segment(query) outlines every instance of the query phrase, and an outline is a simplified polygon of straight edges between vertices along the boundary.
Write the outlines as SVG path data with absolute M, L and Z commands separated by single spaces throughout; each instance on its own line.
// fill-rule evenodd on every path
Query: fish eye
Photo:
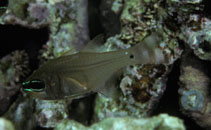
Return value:
M 45 83 L 43 81 L 36 79 L 35 80 L 27 81 L 22 83 L 22 86 L 25 91 L 35 92 L 39 92 L 43 91 L 45 87 Z
M 130 59 L 133 59 L 134 57 L 134 55 L 132 54 L 130 54 Z

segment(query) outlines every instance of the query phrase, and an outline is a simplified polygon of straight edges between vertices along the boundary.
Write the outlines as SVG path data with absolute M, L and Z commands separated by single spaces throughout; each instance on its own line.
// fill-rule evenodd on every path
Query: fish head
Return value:
M 46 84 L 45 83 L 45 82 L 39 79 L 32 79 L 34 80 L 29 80 L 22 83 L 22 85 L 23 91 L 34 97 L 38 98 L 47 99 L 47 95 L 45 91 Z
M 52 76 L 50 75 L 49 77 L 49 73 L 41 68 L 37 69 L 39 70 L 34 71 L 32 75 L 27 78 L 22 84 L 22 90 L 26 93 L 33 97 L 46 100 L 55 100 L 55 96 L 52 96 L 52 92 L 50 90 L 52 87 L 52 82 L 48 82 L 53 80 L 54 82 L 58 80 L 52 79 L 52 78 L 56 76 Z

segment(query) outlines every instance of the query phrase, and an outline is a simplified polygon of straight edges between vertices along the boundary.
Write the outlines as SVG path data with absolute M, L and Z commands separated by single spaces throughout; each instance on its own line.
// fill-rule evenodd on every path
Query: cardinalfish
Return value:
M 158 34 L 154 33 L 149 36 L 145 38 L 142 42 L 137 44 L 131 48 L 108 52 L 93 52 L 87 51 L 91 49 L 84 49 L 76 54 L 66 55 L 50 60 L 44 64 L 31 75 L 26 81 L 22 83 L 23 90 L 28 93 L 34 97 L 47 100 L 55 100 L 67 98 L 71 98 L 73 99 L 82 97 L 87 94 L 93 92 L 98 92 L 108 96 L 110 92 L 107 90 L 113 90 L 109 87 L 114 87 L 111 85 L 107 85 L 107 83 L 111 78 L 116 73 L 123 68 L 129 65 L 140 64 L 162 64 L 166 62 L 165 57 L 161 50 L 159 49 L 158 44 L 161 40 Z M 92 45 L 92 41 L 88 43 Z

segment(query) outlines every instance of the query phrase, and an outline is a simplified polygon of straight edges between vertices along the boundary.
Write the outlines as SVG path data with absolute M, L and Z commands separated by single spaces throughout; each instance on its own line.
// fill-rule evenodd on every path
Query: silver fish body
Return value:
M 124 67 L 128 65 L 139 64 L 159 64 L 165 62 L 165 58 L 161 50 L 154 45 L 155 42 L 160 42 L 159 36 L 154 34 L 146 38 L 143 42 L 138 44 L 135 46 L 128 49 L 120 50 L 116 51 L 99 53 L 95 52 L 81 52 L 74 54 L 66 56 L 62 56 L 49 61 L 43 65 L 37 70 L 25 81 L 23 86 L 24 90 L 32 95 L 32 96 L 48 100 L 55 100 L 67 98 L 78 98 L 83 96 L 91 92 L 99 92 L 100 88 L 107 87 L 110 86 L 105 86 L 106 82 L 113 75 L 119 70 Z M 38 85 L 44 85 L 42 89 Z M 38 86 L 39 90 L 36 91 L 36 86 Z M 33 85 L 32 81 L 37 81 Z M 150 46 L 149 42 L 154 43 Z

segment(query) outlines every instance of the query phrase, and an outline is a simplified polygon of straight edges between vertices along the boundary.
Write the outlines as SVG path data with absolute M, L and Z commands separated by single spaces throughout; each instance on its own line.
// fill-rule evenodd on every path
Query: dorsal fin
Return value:
M 98 35 L 90 41 L 87 43 L 87 45 L 79 52 L 101 52 L 102 48 L 104 47 L 103 42 L 104 44 L 104 35 L 102 34 L 100 34 Z
M 77 52 L 74 48 L 70 48 L 70 49 L 62 53 L 61 56 L 64 56 L 71 55 Z
M 102 52 L 102 51 L 104 47 L 103 42 L 104 44 L 104 35 L 102 34 L 100 34 L 98 35 L 87 43 L 85 46 L 80 52 Z M 66 51 L 60 55 L 62 56 L 73 55 L 71 54 L 77 53 L 75 49 L 73 48 L 71 48 L 67 51 Z

